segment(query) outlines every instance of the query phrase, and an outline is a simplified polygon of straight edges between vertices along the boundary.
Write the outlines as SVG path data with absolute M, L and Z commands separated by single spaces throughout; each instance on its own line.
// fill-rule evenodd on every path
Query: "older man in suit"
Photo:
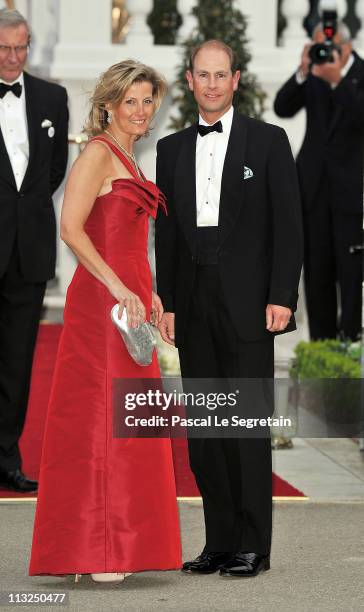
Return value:
M 311 42 L 304 47 L 300 67 L 277 93 L 274 105 L 275 112 L 281 117 L 292 117 L 304 107 L 307 115 L 307 126 L 304 141 L 297 158 L 297 165 L 303 209 L 305 249 L 304 262 L 304 281 L 310 332 L 312 340 L 342 336 L 356 341 L 361 329 L 362 256 L 350 254 L 350 246 L 362 244 L 363 196 L 364 98 L 364 61 L 353 51 L 349 30 L 345 24 L 339 23 L 334 40 L 341 53 L 334 52 L 334 61 L 311 65 L 309 54 Z M 325 37 L 320 23 L 314 31 L 313 42 L 323 42 Z
M 38 483 L 23 475 L 18 442 L 23 429 L 28 399 L 32 362 L 42 304 L 47 280 L 54 276 L 56 251 L 56 226 L 52 195 L 63 180 L 66 170 L 68 150 L 68 119 L 67 96 L 64 88 L 31 76 L 24 70 L 30 43 L 30 32 L 26 20 L 15 10 L 2 9 L 0 13 L 0 248 L 0 486 L 20 492 L 35 491 Z
M 199 123 L 158 141 L 157 183 L 167 197 L 168 216 L 158 215 L 156 227 L 156 258 L 158 291 L 165 309 L 160 328 L 164 340 L 178 347 L 183 378 L 244 378 L 271 379 L 274 374 L 273 340 L 275 334 L 295 329 L 294 315 L 301 264 L 301 218 L 296 170 L 287 137 L 282 129 L 247 117 L 233 109 L 232 100 L 240 78 L 232 50 L 221 41 L 211 40 L 194 49 L 186 76 L 199 108 Z M 220 570 L 221 575 L 249 577 L 269 568 L 272 502 L 270 438 L 257 436 L 249 438 L 189 438 L 190 463 L 203 499 L 207 542 L 202 553 L 195 560 L 184 563 L 183 570 L 189 573 L 211 573 Z

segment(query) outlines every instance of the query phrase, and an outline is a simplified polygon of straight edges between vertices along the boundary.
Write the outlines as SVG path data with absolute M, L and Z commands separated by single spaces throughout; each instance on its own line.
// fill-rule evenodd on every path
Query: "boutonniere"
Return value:
M 253 177 L 254 175 L 253 171 L 248 167 L 246 166 L 244 166 L 244 180 L 248 179 Z
M 44 128 L 48 128 L 48 135 L 51 139 L 54 136 L 55 132 L 55 130 L 52 123 L 53 122 L 48 119 L 44 119 L 41 124 L 41 127 Z

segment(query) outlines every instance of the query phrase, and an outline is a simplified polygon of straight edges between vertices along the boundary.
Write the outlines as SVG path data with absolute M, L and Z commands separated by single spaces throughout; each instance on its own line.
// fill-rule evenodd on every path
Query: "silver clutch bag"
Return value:
M 124 307 L 121 319 L 118 318 L 119 304 L 115 304 L 111 310 L 111 320 L 119 331 L 123 339 L 127 349 L 130 355 L 138 365 L 145 366 L 150 365 L 152 361 L 153 351 L 156 344 L 156 340 L 153 327 L 149 322 L 145 322 L 134 328 L 129 327 L 127 321 L 127 313 Z

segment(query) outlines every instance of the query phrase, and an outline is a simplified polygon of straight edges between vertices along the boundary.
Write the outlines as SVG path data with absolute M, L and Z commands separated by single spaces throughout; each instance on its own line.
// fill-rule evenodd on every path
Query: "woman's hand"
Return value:
M 154 326 L 158 327 L 162 319 L 163 313 L 164 311 L 162 303 L 159 297 L 156 293 L 152 292 L 152 303 L 150 321 Z
M 138 295 L 137 295 L 128 289 L 122 284 L 120 288 L 112 293 L 119 303 L 118 318 L 121 319 L 124 307 L 126 308 L 128 326 L 133 328 L 137 327 L 146 320 L 146 313 L 144 305 Z

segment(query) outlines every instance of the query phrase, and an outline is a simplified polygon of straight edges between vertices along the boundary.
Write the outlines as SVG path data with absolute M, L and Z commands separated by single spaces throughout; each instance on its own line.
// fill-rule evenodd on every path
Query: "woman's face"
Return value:
M 122 132 L 126 133 L 127 135 L 139 137 L 143 135 L 147 130 L 154 112 L 153 88 L 151 82 L 137 82 L 130 86 L 121 102 L 116 106 L 111 107 L 113 114 L 112 125 Z

